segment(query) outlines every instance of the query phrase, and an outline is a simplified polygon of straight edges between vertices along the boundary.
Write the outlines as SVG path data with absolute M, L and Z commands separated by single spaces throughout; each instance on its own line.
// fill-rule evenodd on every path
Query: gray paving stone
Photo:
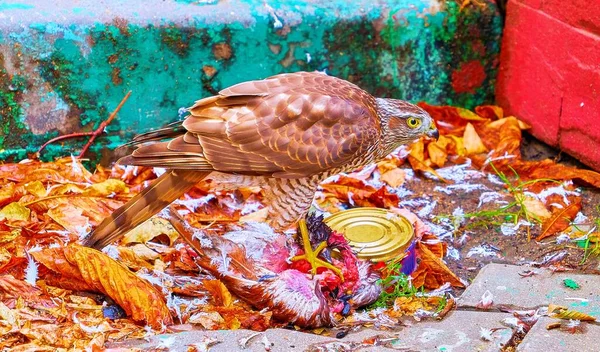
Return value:
M 363 351 L 490 351 L 498 351 L 509 342 L 513 334 L 512 330 L 503 326 L 501 320 L 511 316 L 505 313 L 462 311 L 454 311 L 441 321 L 433 321 L 415 322 L 408 326 L 396 331 L 383 331 L 367 329 L 352 333 L 341 339 L 282 329 L 275 329 L 267 330 L 264 334 L 272 344 L 270 351 L 318 351 L 320 346 L 322 351 L 346 351 L 354 342 L 354 348 L 366 339 L 375 336 L 379 336 L 385 339 L 390 339 L 391 348 L 386 348 L 382 346 L 366 346 L 352 350 Z M 168 347 L 168 351 L 186 351 L 189 345 L 203 341 L 207 338 L 214 339 L 221 342 L 211 347 L 210 352 L 240 351 L 241 347 L 238 341 L 256 332 L 246 330 L 220 331 L 204 331 L 197 330 L 174 334 L 153 336 L 148 341 L 142 340 L 132 340 L 110 345 L 111 348 L 138 348 L 144 350 L 155 348 L 159 346 Z M 260 334 L 250 341 L 244 351 L 262 352 L 266 350 Z M 498 328 L 492 335 L 493 341 L 483 341 L 480 337 L 481 328 L 491 329 Z
M 412 326 L 405 328 L 397 334 L 398 340 L 393 343 L 393 348 L 406 351 L 498 351 L 510 341 L 513 335 L 513 330 L 502 325 L 500 321 L 512 315 L 504 313 L 461 311 L 453 311 L 441 321 L 431 321 L 416 323 Z M 498 329 L 492 335 L 493 341 L 483 341 L 480 336 L 481 328 L 490 329 Z
M 371 330 L 340 339 L 283 329 L 271 329 L 259 334 L 248 342 L 243 350 L 239 341 L 257 333 L 249 330 L 224 330 L 210 331 L 198 330 L 153 336 L 147 340 L 130 340 L 120 343 L 109 344 L 108 348 L 120 348 L 124 349 L 137 348 L 143 350 L 154 349 L 158 347 L 165 347 L 171 352 L 181 351 L 185 352 L 190 345 L 204 341 L 209 338 L 219 342 L 211 346 L 209 352 L 222 352 L 237 351 L 262 352 L 266 351 L 263 336 L 272 344 L 269 348 L 271 352 L 298 351 L 306 351 L 312 347 L 325 346 L 333 346 L 333 342 L 343 346 L 349 346 L 353 342 L 359 342 L 368 337 L 385 334 L 385 332 Z M 358 351 L 395 351 L 378 345 L 377 347 L 366 347 Z
M 585 324 L 585 332 L 573 334 L 559 329 L 547 330 L 546 328 L 549 324 L 560 320 L 544 317 L 539 319 L 522 341 L 517 347 L 517 352 L 533 352 L 546 351 L 569 352 L 595 352 L 600 351 L 600 345 L 598 342 L 598 336 L 600 336 L 600 326 L 593 324 Z
M 506 305 L 518 308 L 527 309 L 555 304 L 560 305 L 595 316 L 600 318 L 600 275 L 592 275 L 578 274 L 566 272 L 562 273 L 555 273 L 546 269 L 538 269 L 529 267 L 500 264 L 487 264 L 479 273 L 473 282 L 466 290 L 458 301 L 458 307 L 475 307 L 484 293 L 488 290 L 492 293 L 494 306 Z M 575 290 L 564 287 L 563 280 L 568 278 L 574 280 L 579 284 L 580 288 Z M 533 270 L 538 274 L 528 277 L 522 277 L 518 274 L 525 270 Z

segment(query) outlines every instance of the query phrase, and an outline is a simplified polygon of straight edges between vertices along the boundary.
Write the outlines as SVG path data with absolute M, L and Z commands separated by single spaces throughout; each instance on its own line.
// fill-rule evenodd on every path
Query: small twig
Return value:
M 99 135 L 103 133 L 105 129 L 114 119 L 119 111 L 130 96 L 132 91 L 129 91 L 124 97 L 116 108 L 109 116 L 106 120 L 102 122 L 96 130 L 89 132 L 84 132 L 72 133 L 56 137 L 50 140 L 45 143 L 38 149 L 37 154 L 38 155 L 45 149 L 47 145 L 65 139 L 83 137 L 90 136 L 90 138 L 82 149 L 80 153 L 77 157 L 77 159 L 82 159 L 89 148 L 93 142 Z

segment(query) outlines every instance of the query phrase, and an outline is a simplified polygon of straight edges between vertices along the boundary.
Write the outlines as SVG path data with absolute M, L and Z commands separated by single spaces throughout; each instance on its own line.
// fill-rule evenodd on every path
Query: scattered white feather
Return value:
M 207 194 L 206 196 L 195 199 L 191 199 L 179 200 L 175 201 L 176 204 L 182 205 L 189 209 L 190 211 L 194 212 L 197 208 L 207 204 L 209 202 L 213 199 L 217 198 L 216 197 L 215 195 L 211 193 L 212 194 Z
M 112 258 L 116 260 L 119 260 L 120 256 L 117 246 L 111 244 L 111 245 L 106 246 L 102 251 L 107 255 Z
M 485 341 L 489 341 L 488 342 L 493 340 L 492 333 L 493 335 L 493 331 L 490 329 L 482 327 L 480 327 L 480 338 Z
M 578 212 L 576 216 L 573 221 L 574 224 L 582 224 L 587 222 L 588 221 L 588 217 L 581 212 Z
M 477 245 L 479 246 L 472 247 L 467 254 L 468 259 L 469 258 L 473 256 L 486 257 L 500 257 L 502 256 L 498 253 L 497 249 L 489 245 Z
M 460 254 L 459 250 L 449 245 L 447 249 L 446 257 L 447 257 L 456 261 L 460 260 L 461 257 Z
M 171 346 L 175 343 L 176 339 L 176 337 L 171 335 L 166 335 L 168 336 L 160 336 L 158 337 L 159 341 L 158 346 L 157 344 L 156 349 L 170 349 Z
M 105 321 L 100 324 L 96 326 L 90 326 L 86 325 L 78 319 L 77 314 L 79 312 L 75 312 L 72 318 L 74 323 L 79 325 L 82 331 L 83 331 L 89 334 L 93 334 L 106 332 L 112 329 L 110 325 Z
M 432 201 L 424 207 L 420 209 L 417 213 L 417 215 L 421 218 L 425 218 L 429 217 L 432 212 L 436 206 L 437 205 L 437 201 Z
M 570 236 L 566 234 L 563 233 L 556 237 L 556 243 L 559 244 L 569 243 L 571 240 Z
M 274 23 L 273 22 L 273 26 L 275 29 L 279 29 L 283 27 L 283 23 L 280 20 L 276 14 L 274 9 L 269 5 L 265 3 L 264 5 L 267 10 L 272 18 Z
M 479 201 L 477 208 L 479 208 L 484 204 L 494 201 L 496 201 L 501 198 L 503 198 L 503 195 L 497 192 L 492 191 L 490 192 L 484 192 L 480 194 Z
M 349 191 L 348 190 L 347 195 L 349 203 L 351 206 L 355 206 L 355 203 L 352 197 L 353 197 L 353 192 Z
M 489 190 L 489 188 L 481 184 L 454 184 L 456 185 L 451 185 L 444 187 L 438 186 L 434 187 L 434 191 L 439 192 L 441 192 L 449 195 L 453 193 L 453 191 L 457 190 L 462 191 L 467 193 L 470 192 L 477 190 Z
M 505 223 L 501 224 L 500 229 L 501 231 L 504 236 L 512 236 L 516 235 L 517 232 L 521 226 L 525 226 L 529 227 L 533 225 L 529 222 L 522 219 L 516 224 L 512 223 Z
M 563 201 L 568 206 L 570 203 L 567 196 L 571 195 L 578 196 L 581 194 L 575 191 L 570 191 L 565 189 L 565 186 L 571 183 L 564 183 L 557 186 L 551 187 L 544 189 L 535 196 L 542 202 L 545 203 L 547 198 L 552 195 L 558 195 L 562 197 Z
M 33 258 L 29 253 L 26 253 L 27 263 L 27 265 L 25 269 L 25 281 L 33 286 L 36 286 L 36 284 L 38 277 L 38 266 L 37 264 Z
M 470 160 L 466 160 L 468 161 L 464 164 L 456 165 L 440 168 L 435 171 L 442 177 L 447 180 L 451 180 L 457 182 L 481 178 L 485 176 L 485 173 L 479 171 L 472 168 Z
M 489 290 L 486 290 L 482 296 L 479 302 L 476 304 L 476 308 L 481 309 L 488 309 L 492 307 L 493 303 L 494 296 L 493 295 Z
M 80 163 L 77 159 L 72 153 L 71 156 L 71 165 L 73 173 L 78 175 L 83 173 L 83 171 Z
M 265 333 L 263 333 L 261 339 L 262 344 L 263 344 L 265 351 L 271 351 L 272 344 L 268 339 Z
M 193 352 L 207 352 L 209 351 L 211 346 L 213 346 L 222 342 L 222 341 L 212 338 L 208 336 L 204 336 L 200 342 L 198 342 L 188 345 L 188 347 L 193 348 Z M 188 348 L 188 351 L 192 350 Z

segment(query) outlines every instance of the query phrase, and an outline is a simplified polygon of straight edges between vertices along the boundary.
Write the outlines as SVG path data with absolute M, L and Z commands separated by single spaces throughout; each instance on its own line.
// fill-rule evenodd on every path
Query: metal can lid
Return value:
M 357 256 L 362 259 L 368 259 L 377 262 L 403 258 L 406 254 L 405 252 L 412 242 L 414 238 L 414 231 L 411 223 L 406 218 L 402 216 L 384 209 L 368 207 L 357 208 L 341 211 L 326 218 L 324 221 L 331 229 L 342 234 L 348 241 L 350 246 L 357 252 Z

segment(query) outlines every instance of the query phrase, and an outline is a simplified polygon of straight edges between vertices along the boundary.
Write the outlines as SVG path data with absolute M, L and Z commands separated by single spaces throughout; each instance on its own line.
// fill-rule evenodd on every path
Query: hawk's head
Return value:
M 383 139 L 386 144 L 386 150 L 392 151 L 401 145 L 407 145 L 418 139 L 422 136 L 426 136 L 437 139 L 439 137 L 439 133 L 435 125 L 433 118 L 423 109 L 413 104 L 400 100 L 392 99 L 376 98 L 378 111 L 382 124 Z

